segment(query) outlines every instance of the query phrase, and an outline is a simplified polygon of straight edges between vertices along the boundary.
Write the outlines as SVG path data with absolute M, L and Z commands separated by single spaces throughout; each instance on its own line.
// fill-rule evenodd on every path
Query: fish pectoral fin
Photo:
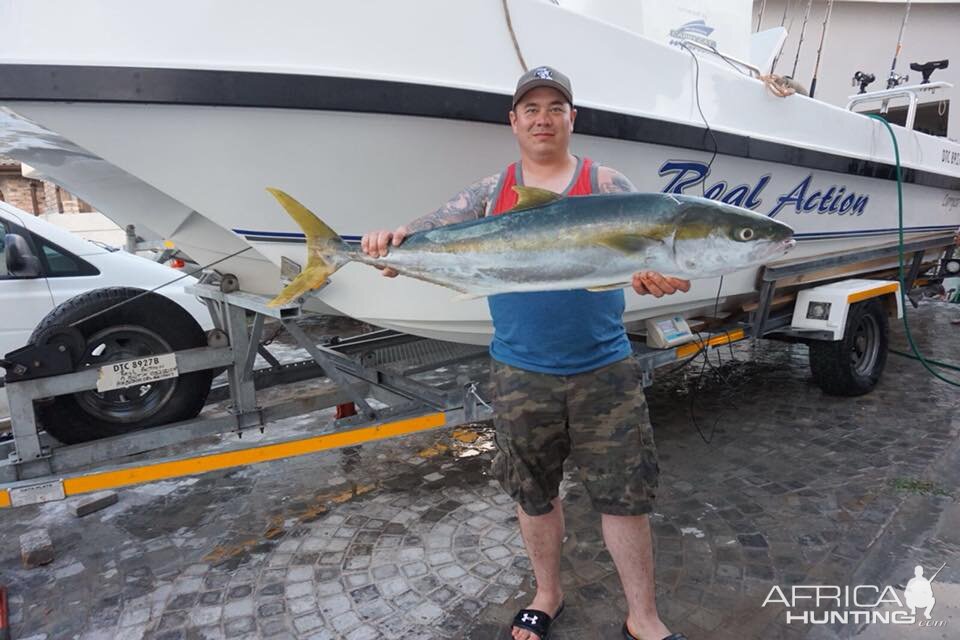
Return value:
M 545 189 L 515 185 L 512 187 L 518 197 L 518 203 L 508 212 L 513 212 L 521 210 L 535 208 L 562 199 L 562 195 Z
M 292 281 L 272 300 L 268 304 L 269 307 L 277 307 L 287 303 L 299 297 L 308 292 L 318 288 L 327 282 L 329 276 L 333 271 L 329 266 L 323 263 L 320 263 L 313 266 L 309 266 Z
M 636 234 L 619 234 L 615 235 L 611 235 L 599 240 L 599 243 L 617 251 L 630 254 L 643 252 L 653 247 L 662 245 L 663 241 L 658 239 Z
M 601 292 L 619 289 L 627 286 L 631 283 L 627 282 L 620 282 L 616 283 L 594 287 L 587 288 L 587 291 L 594 292 Z

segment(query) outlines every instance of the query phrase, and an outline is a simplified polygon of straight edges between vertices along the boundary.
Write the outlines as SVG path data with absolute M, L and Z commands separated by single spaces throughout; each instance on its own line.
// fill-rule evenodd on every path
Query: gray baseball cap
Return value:
M 540 87 L 552 87 L 561 93 L 571 105 L 573 104 L 572 91 L 570 80 L 566 75 L 549 66 L 540 66 L 531 69 L 522 75 L 518 81 L 513 97 L 512 105 L 514 109 L 523 96 L 532 89 Z

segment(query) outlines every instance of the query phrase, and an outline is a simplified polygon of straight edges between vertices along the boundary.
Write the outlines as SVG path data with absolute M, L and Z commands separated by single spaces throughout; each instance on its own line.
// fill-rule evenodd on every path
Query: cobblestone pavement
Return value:
M 487 475 L 492 446 L 489 426 L 473 425 L 175 481 L 164 481 L 122 490 L 118 504 L 78 520 L 63 502 L 0 512 L 0 581 L 10 589 L 14 638 L 259 638 L 374 639 L 509 638 L 506 623 L 531 598 L 533 587 L 512 506 Z M 956 391 L 932 379 L 912 360 L 891 356 L 884 379 L 873 394 L 854 399 L 825 397 L 809 379 L 805 347 L 763 342 L 734 349 L 660 376 L 648 395 L 664 474 L 654 522 L 659 606 L 667 624 L 697 639 L 822 637 L 852 635 L 854 627 L 813 629 L 785 622 L 783 605 L 761 606 L 771 587 L 813 582 L 843 585 L 865 576 L 901 584 L 911 544 L 924 544 L 924 565 L 960 564 L 960 545 L 925 532 L 924 525 L 953 504 L 954 483 L 936 470 L 957 450 Z M 555 627 L 554 640 L 617 638 L 625 612 L 620 585 L 582 487 L 568 477 L 564 484 L 567 524 L 563 564 L 567 609 Z M 937 359 L 960 362 L 960 331 L 947 322 L 960 314 L 956 306 L 930 303 L 912 317 L 921 346 Z M 58 558 L 48 567 L 26 570 L 18 562 L 18 535 L 41 526 L 50 530 Z M 306 429 L 330 420 L 327 413 L 287 420 L 267 430 Z M 902 331 L 894 328 L 894 346 L 903 346 Z

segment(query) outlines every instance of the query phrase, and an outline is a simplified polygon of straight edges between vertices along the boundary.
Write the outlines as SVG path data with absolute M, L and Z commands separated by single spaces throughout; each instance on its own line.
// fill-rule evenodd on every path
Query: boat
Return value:
M 269 10 L 248 0 L 173 0 L 159 4 L 93 0 L 82 3 L 0 0 L 0 21 L 15 25 L 0 42 L 0 152 L 26 163 L 92 204 L 117 223 L 141 225 L 170 240 L 200 263 L 237 276 L 242 290 L 273 296 L 305 261 L 304 235 L 265 190 L 273 186 L 294 195 L 350 242 L 372 229 L 393 228 L 436 208 L 469 183 L 499 171 L 517 157 L 507 117 L 515 81 L 526 68 L 551 64 L 572 77 L 578 114 L 572 144 L 574 152 L 619 169 L 642 191 L 698 194 L 758 211 L 792 225 L 799 243 L 790 258 L 802 258 L 889 242 L 897 237 L 897 186 L 893 144 L 881 122 L 803 95 L 774 96 L 762 80 L 784 40 L 783 29 L 750 34 L 750 0 L 721 3 L 632 3 L 619 24 L 608 13 L 542 0 L 449 0 L 333 2 L 291 0 Z M 377 326 L 448 341 L 484 344 L 493 331 L 485 300 L 453 301 L 451 291 L 408 278 L 386 279 L 365 265 L 349 264 L 311 297 L 322 305 Z M 903 168 L 907 237 L 955 229 L 960 223 L 960 143 L 894 125 Z M 695 280 L 689 293 L 658 298 L 627 294 L 626 322 L 675 313 L 688 315 L 741 303 L 756 294 L 756 271 L 745 270 L 722 279 Z M 896 88 L 900 97 L 950 89 L 946 82 Z

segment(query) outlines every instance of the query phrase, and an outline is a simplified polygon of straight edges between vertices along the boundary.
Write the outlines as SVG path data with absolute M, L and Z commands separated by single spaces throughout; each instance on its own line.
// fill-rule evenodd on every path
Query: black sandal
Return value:
M 521 629 L 529 631 L 537 635 L 542 640 L 548 640 L 551 624 L 560 616 L 566 604 L 562 603 L 553 617 L 540 610 L 528 609 L 521 609 L 516 615 L 511 626 Z
M 629 630 L 626 623 L 624 623 L 622 630 L 624 640 L 641 640 L 633 635 Z M 684 634 L 680 633 L 672 633 L 672 634 L 662 639 L 663 640 L 688 640 Z

